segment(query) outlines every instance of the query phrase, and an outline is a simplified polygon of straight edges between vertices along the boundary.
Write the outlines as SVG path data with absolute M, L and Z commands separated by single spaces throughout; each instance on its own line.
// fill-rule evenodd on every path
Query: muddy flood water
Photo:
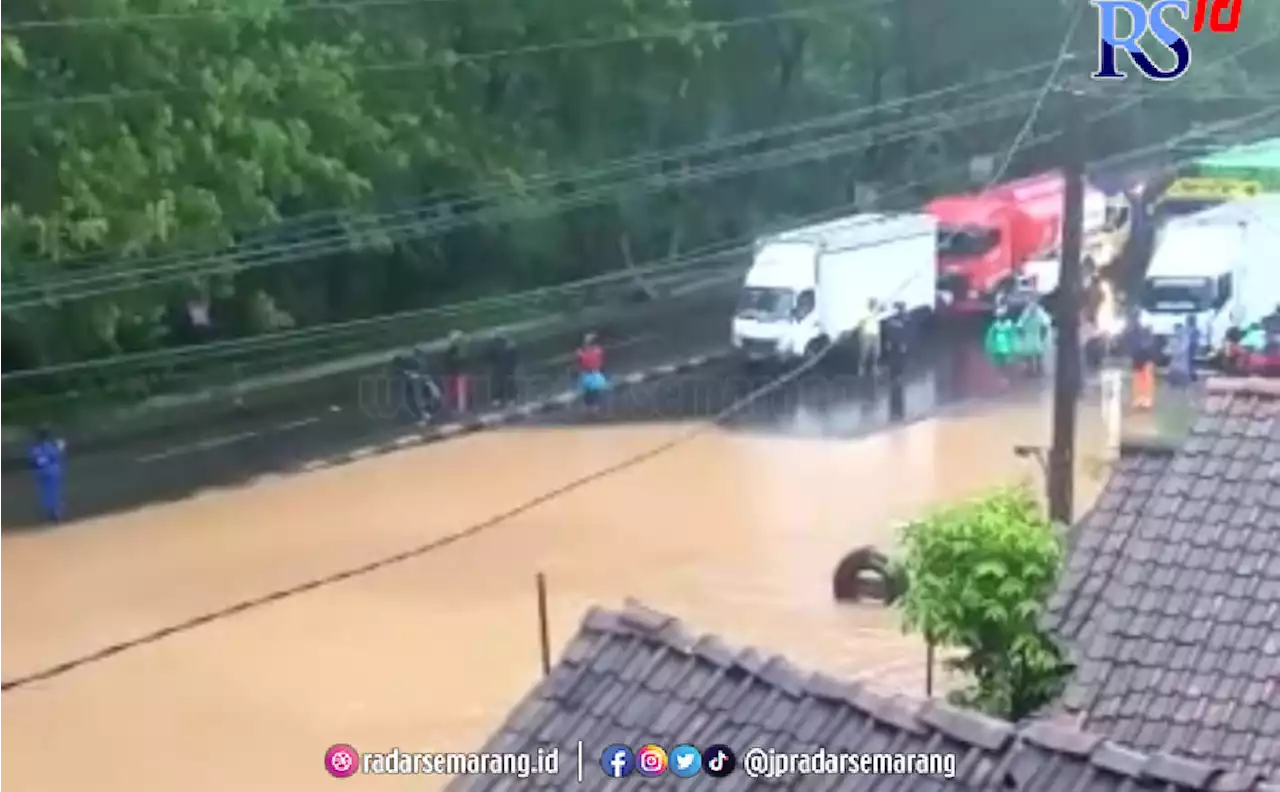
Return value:
M 310 790 L 328 782 L 321 756 L 336 741 L 371 750 L 463 750 L 478 746 L 540 674 L 534 576 L 543 571 L 549 579 L 552 641 L 557 654 L 591 604 L 619 605 L 628 595 L 681 617 L 693 627 L 784 654 L 798 663 L 919 695 L 923 689 L 923 648 L 899 631 L 896 613 L 877 608 L 835 606 L 830 596 L 830 576 L 841 555 L 860 544 L 893 545 L 895 524 L 941 502 L 1022 478 L 1041 481 L 1036 463 L 1011 454 L 1015 443 L 1047 444 L 1047 402 L 924 421 L 855 440 L 796 439 L 714 429 L 658 457 L 406 563 L 233 616 L 3 695 L 3 783 L 14 790 L 124 792 L 146 789 L 198 792 Z M 3 672 L 5 680 L 243 599 L 452 534 L 564 483 L 689 431 L 690 423 L 502 430 L 328 470 L 269 481 L 51 531 L 3 538 Z M 1081 457 L 1096 459 L 1104 442 L 1099 412 L 1092 407 L 1081 414 Z M 430 789 L 432 779 L 355 777 L 352 788 Z M 1096 492 L 1096 475 L 1078 477 L 1081 506 Z

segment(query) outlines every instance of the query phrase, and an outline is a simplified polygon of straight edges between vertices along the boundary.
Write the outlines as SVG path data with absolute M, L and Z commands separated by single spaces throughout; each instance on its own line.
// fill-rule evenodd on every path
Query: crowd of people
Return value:
M 998 305 L 984 338 L 984 349 L 998 370 L 1007 371 L 1013 368 L 1020 368 L 1030 375 L 1038 376 L 1044 373 L 1053 328 L 1050 315 L 1038 300 L 1029 300 L 1017 313 L 1004 302 Z
M 498 409 L 514 405 L 522 395 L 518 374 L 521 358 L 517 345 L 509 336 L 501 333 L 491 338 L 479 354 L 465 334 L 455 331 L 448 337 L 445 348 L 437 361 L 422 347 L 398 355 L 391 363 L 392 374 L 397 384 L 397 403 L 419 422 L 428 423 L 442 415 L 460 416 L 470 413 L 479 401 Z M 598 413 L 610 385 L 605 369 L 605 352 L 595 333 L 587 333 L 574 353 L 576 386 L 589 413 Z M 488 385 L 478 395 L 475 391 L 477 382 Z

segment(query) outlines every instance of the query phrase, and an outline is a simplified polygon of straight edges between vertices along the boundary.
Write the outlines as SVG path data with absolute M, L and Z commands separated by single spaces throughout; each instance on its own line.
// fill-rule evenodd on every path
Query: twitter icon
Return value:
M 692 777 L 698 774 L 701 768 L 702 761 L 700 751 L 692 745 L 682 744 L 673 749 L 670 754 L 670 760 L 669 771 L 679 777 L 685 778 Z

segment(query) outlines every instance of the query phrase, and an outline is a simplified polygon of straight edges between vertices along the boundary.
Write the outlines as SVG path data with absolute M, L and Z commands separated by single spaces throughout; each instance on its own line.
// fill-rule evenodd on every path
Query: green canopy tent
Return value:
M 1192 175 L 1205 178 L 1225 179 L 1258 182 L 1264 192 L 1280 192 L 1280 136 L 1228 149 L 1201 158 L 1194 163 Z

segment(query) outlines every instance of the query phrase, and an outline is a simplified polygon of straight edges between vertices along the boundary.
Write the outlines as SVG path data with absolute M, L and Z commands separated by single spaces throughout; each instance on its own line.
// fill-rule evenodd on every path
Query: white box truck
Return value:
M 1167 339 L 1178 325 L 1194 316 L 1201 339 L 1200 354 L 1208 354 L 1221 344 L 1228 329 L 1241 328 L 1274 312 L 1280 302 L 1280 267 L 1276 266 L 1276 251 L 1280 250 L 1280 195 L 1272 194 L 1228 203 L 1191 215 L 1170 219 L 1159 231 L 1143 285 L 1141 319 L 1158 338 Z
M 915 319 L 932 313 L 935 301 L 936 219 L 927 214 L 863 214 L 762 238 L 757 242 L 754 259 L 746 277 L 732 325 L 732 345 L 747 361 L 786 363 L 816 354 L 829 345 L 848 341 L 867 313 L 869 302 L 874 299 L 887 308 L 901 301 Z

